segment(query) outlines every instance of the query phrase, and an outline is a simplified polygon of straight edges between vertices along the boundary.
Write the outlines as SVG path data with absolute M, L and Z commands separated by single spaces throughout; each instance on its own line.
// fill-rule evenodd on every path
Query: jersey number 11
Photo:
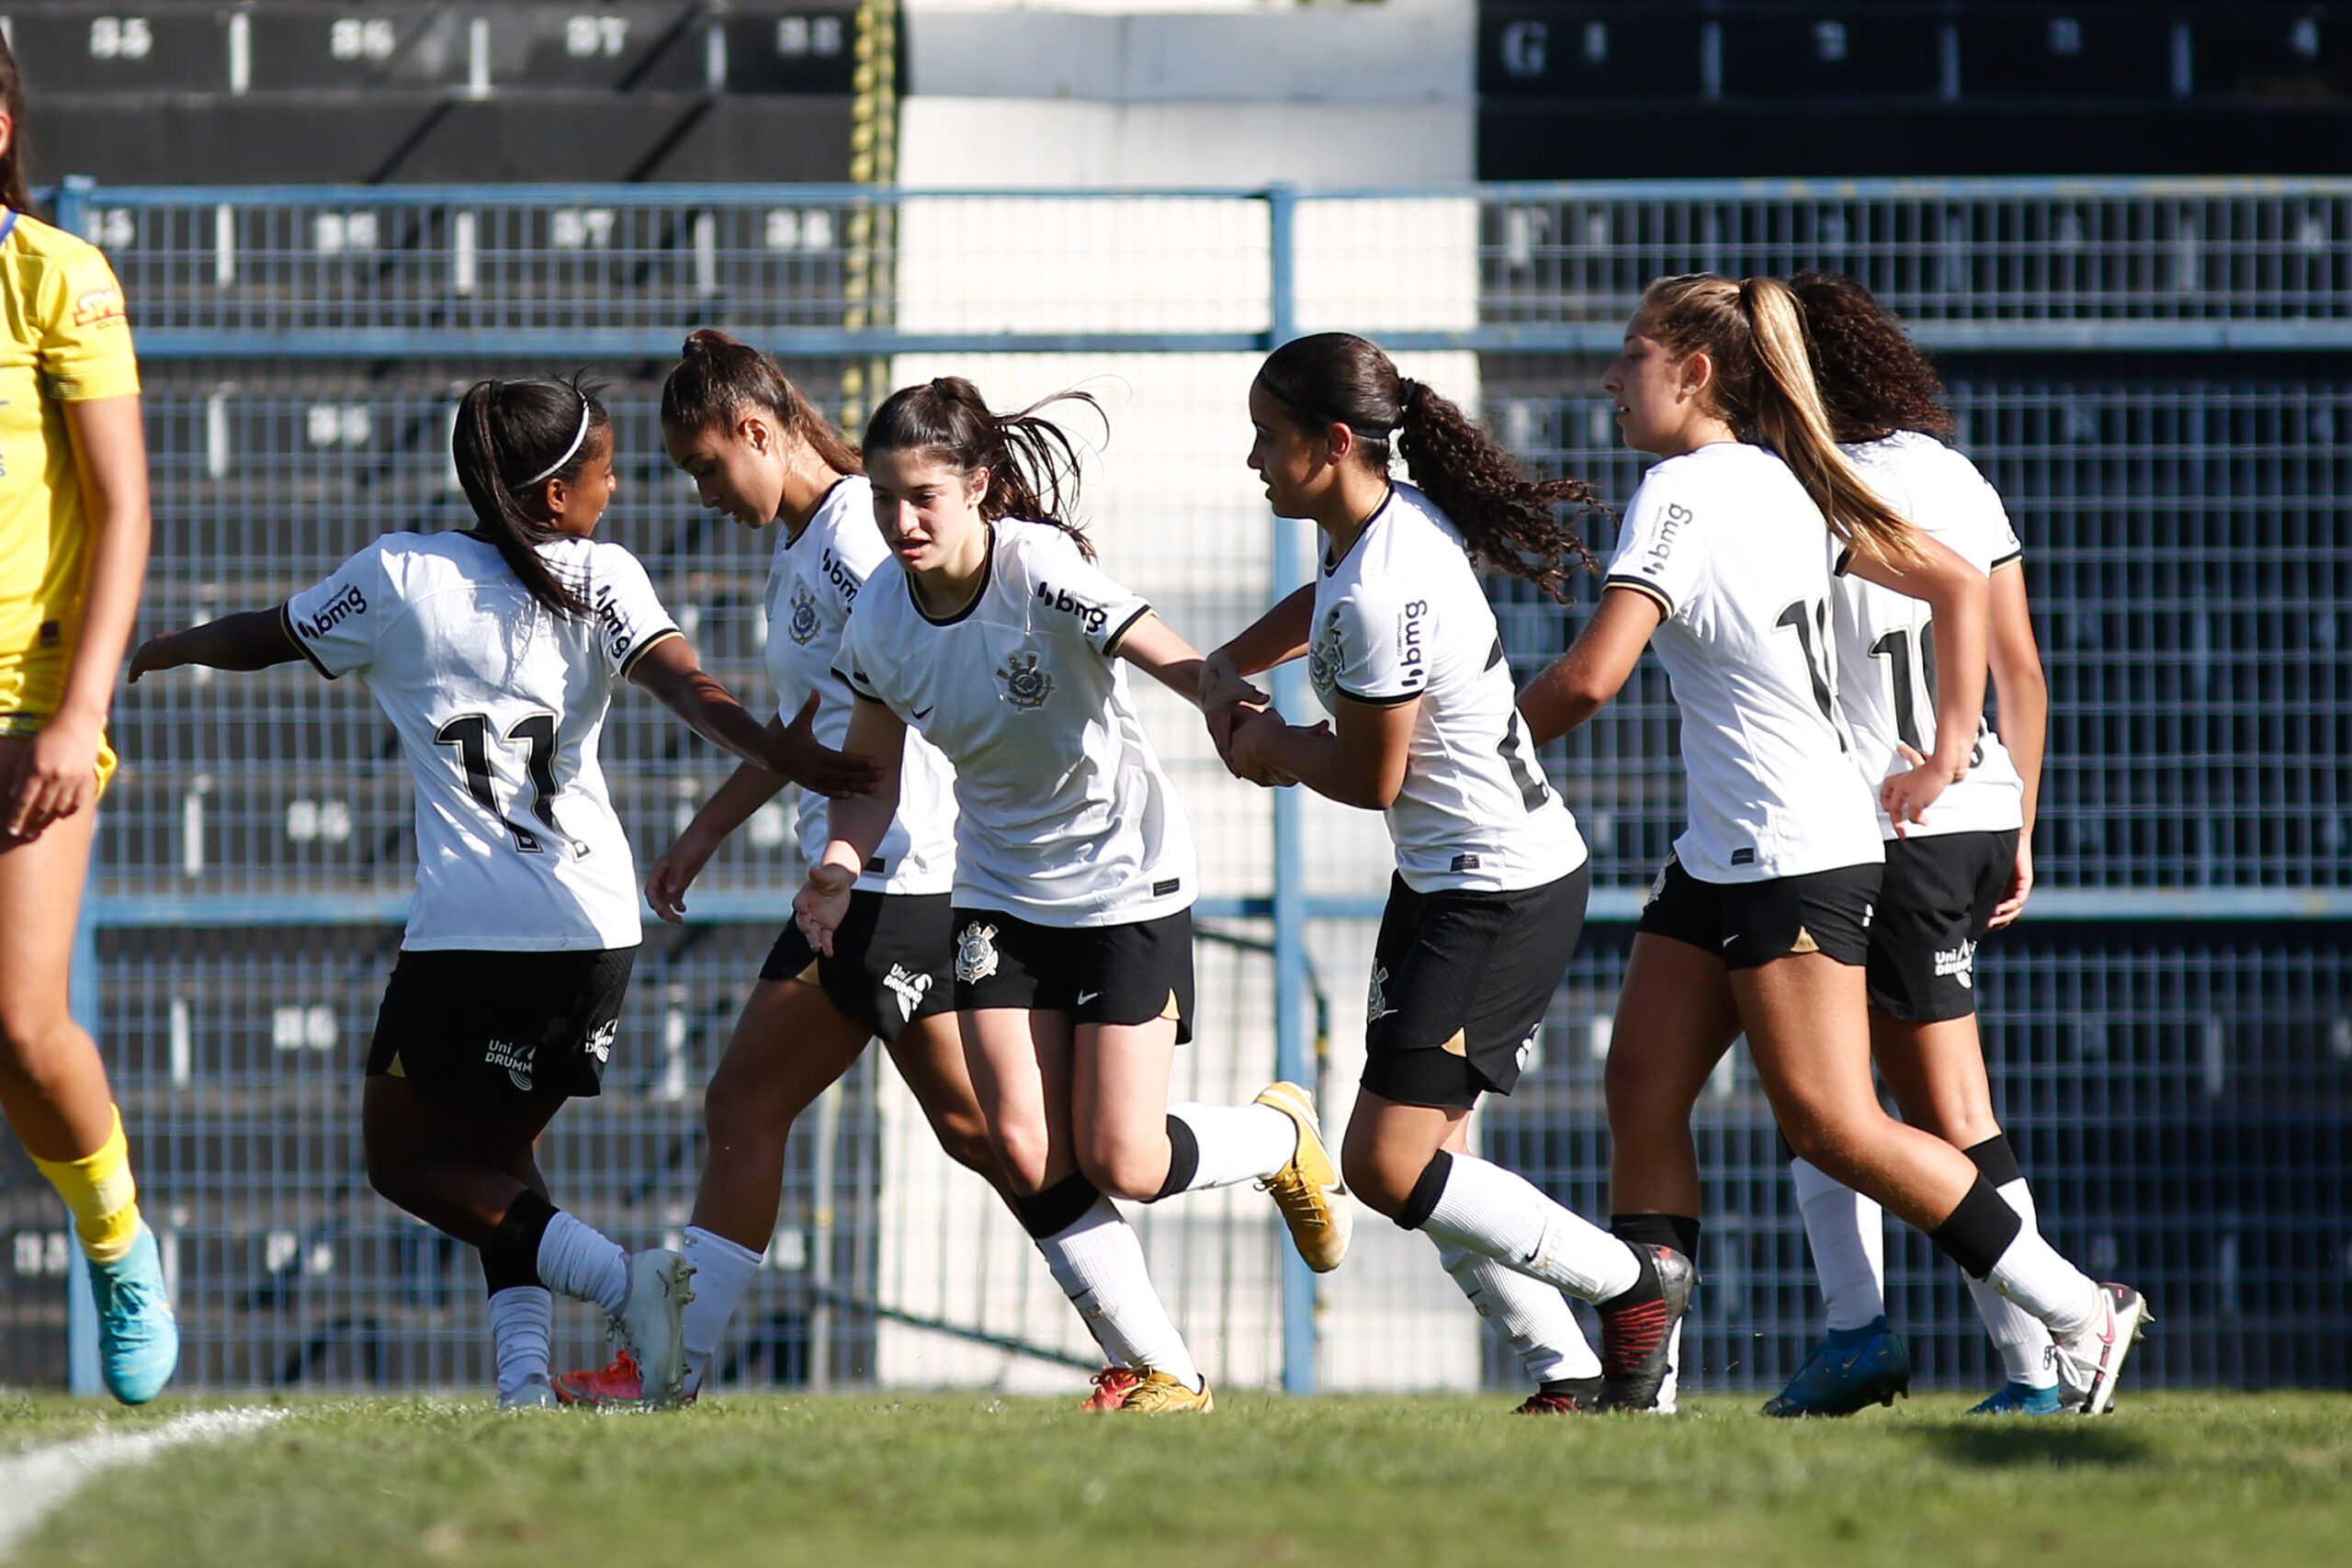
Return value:
M 486 715 L 468 714 L 447 720 L 435 734 L 435 744 L 455 749 L 470 795 L 509 831 L 518 852 L 531 854 L 545 852 L 539 835 L 505 816 L 497 799 L 488 750 L 492 728 Z M 560 834 L 552 807 L 557 790 L 553 769 L 558 727 L 556 715 L 537 710 L 514 722 L 503 738 L 506 745 L 526 747 L 526 772 L 535 792 L 530 811 L 551 830 Z

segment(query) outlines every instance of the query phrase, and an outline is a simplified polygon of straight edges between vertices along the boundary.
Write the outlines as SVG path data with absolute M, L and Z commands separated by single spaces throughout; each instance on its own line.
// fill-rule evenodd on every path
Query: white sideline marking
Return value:
M 99 1433 L 0 1460 L 0 1560 L 10 1557 L 20 1540 L 86 1483 L 107 1470 L 144 1463 L 164 1450 L 189 1443 L 216 1441 L 267 1426 L 288 1413 L 281 1408 L 233 1408 L 194 1412 L 147 1430 L 129 1433 Z

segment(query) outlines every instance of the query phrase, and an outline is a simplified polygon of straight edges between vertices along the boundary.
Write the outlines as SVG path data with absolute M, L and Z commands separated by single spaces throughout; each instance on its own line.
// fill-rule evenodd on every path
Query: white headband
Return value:
M 591 411 L 587 398 L 583 394 L 579 426 L 570 444 L 560 457 L 545 469 L 523 482 L 527 486 L 538 484 L 551 478 L 569 463 L 581 449 L 590 427 Z

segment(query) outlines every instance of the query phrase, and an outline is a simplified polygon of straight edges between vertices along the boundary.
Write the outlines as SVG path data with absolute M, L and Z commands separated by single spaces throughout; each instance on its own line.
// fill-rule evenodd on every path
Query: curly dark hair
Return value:
M 1558 514 L 1606 513 L 1594 489 L 1580 479 L 1530 480 L 1506 449 L 1454 403 L 1422 383 L 1407 380 L 1379 346 L 1353 334 L 1329 332 L 1292 340 L 1267 357 L 1255 380 L 1272 400 L 1308 431 L 1343 423 L 1352 431 L 1365 461 L 1377 471 L 1386 472 L 1393 432 L 1408 477 L 1454 523 L 1475 562 L 1521 578 L 1565 604 L 1571 557 L 1589 572 L 1600 566 L 1570 519 Z
M 1946 391 L 1926 356 L 1909 338 L 1897 319 L 1861 283 L 1839 274 L 1813 272 L 1796 275 L 1789 284 L 1799 301 L 1816 380 L 1838 441 L 1849 444 L 1883 439 L 1899 430 L 1917 431 L 1948 441 L 1956 430 L 1952 415 L 1944 405 Z

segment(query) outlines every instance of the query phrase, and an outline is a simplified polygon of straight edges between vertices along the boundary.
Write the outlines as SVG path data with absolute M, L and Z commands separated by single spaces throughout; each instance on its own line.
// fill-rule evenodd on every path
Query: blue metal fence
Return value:
M 1661 272 L 1840 268 L 1871 282 L 1944 354 L 1964 437 L 2019 523 L 2054 707 L 2038 894 L 2027 924 L 1986 952 L 1985 1021 L 1999 1091 L 2054 1235 L 2078 1258 L 2135 1279 L 2168 1309 L 2147 1373 L 2179 1380 L 2342 1382 L 2352 1318 L 2352 1013 L 2342 987 L 2352 866 L 2352 182 L 2020 181 L 1511 186 L 1442 192 L 921 193 L 842 187 L 62 190 L 58 216 L 105 244 L 125 279 L 146 365 L 160 532 L 142 631 L 281 598 L 376 532 L 457 516 L 445 451 L 454 390 L 490 370 L 588 362 L 616 379 L 629 540 L 721 679 L 757 693 L 765 544 L 701 515 L 657 456 L 652 383 L 687 325 L 719 323 L 777 351 L 828 405 L 854 416 L 903 355 L 1234 356 L 1236 407 L 1250 355 L 1304 330 L 1352 325 L 1479 383 L 1487 417 L 1530 462 L 1590 476 L 1621 502 L 1638 478 L 1591 386 L 1642 282 Z M 351 1063 L 411 874 L 405 787 L 365 694 L 278 671 L 141 685 L 117 710 L 126 767 L 105 815 L 86 978 L 160 1213 L 190 1238 L 177 1255 L 198 1382 L 444 1382 L 472 1375 L 462 1269 L 352 1181 Z M 1634 901 L 1679 821 L 1670 704 L 1648 667 L 1616 705 L 1550 759 L 1596 850 L 1596 922 L 1521 1094 L 1486 1113 L 1487 1148 L 1600 1213 L 1598 1064 Z M 632 1236 L 674 1225 L 693 1178 L 695 1077 L 797 874 L 781 815 L 757 820 L 715 863 L 686 938 L 652 945 L 632 1028 L 656 1077 L 599 1107 L 560 1152 Z M 1178 745 L 1179 783 L 1223 851 L 1205 910 L 1266 939 L 1234 952 L 1233 1028 L 1271 1014 L 1266 1068 L 1308 1072 L 1318 1014 L 1348 1030 L 1353 973 L 1385 874 L 1291 791 L 1264 803 Z M 1758 1095 L 1736 1064 L 1708 1106 L 1712 1281 L 1689 1339 L 1701 1384 L 1770 1382 L 1801 1348 L 1809 1305 L 1802 1244 Z M 753 1376 L 869 1375 L 877 1220 L 814 1273 L 808 1247 L 743 1346 Z M 616 805 L 649 858 L 720 772 L 650 712 L 622 709 L 605 750 Z M 1157 595 L 1204 642 L 1307 573 L 1305 530 L 1260 519 L 1256 556 Z M 1910 1239 L 1889 1249 L 1896 1292 L 1931 1376 L 1983 1375 L 1963 1296 Z M 1277 1343 L 1241 1360 L 1310 1388 L 1346 1322 L 1285 1252 Z M 47 1197 L 21 1181 L 5 1192 L 17 1269 L 5 1308 L 21 1337 L 57 1329 Z M 1563 648 L 1579 620 L 1498 583 L 1497 603 L 1522 672 Z M 823 1182 L 870 1191 L 874 1078 L 848 1089 Z M 1057 1330 L 928 1314 L 948 1331 L 1061 1356 Z M 808 1314 L 845 1303 L 812 1342 Z

